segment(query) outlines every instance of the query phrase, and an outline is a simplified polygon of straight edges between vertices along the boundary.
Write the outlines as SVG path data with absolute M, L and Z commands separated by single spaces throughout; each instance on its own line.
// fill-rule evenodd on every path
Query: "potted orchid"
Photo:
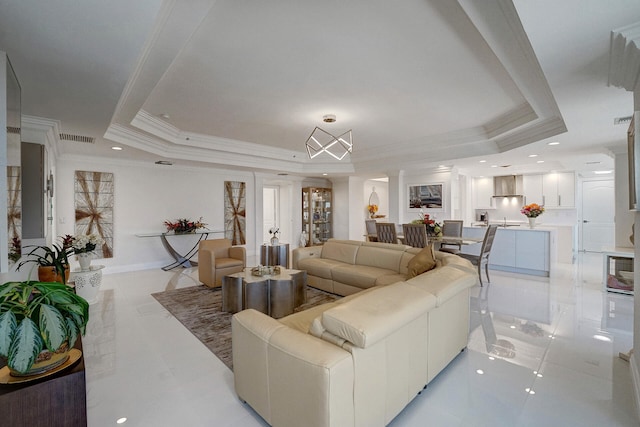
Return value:
M 272 235 L 270 242 L 272 246 L 278 245 L 279 241 L 279 237 L 278 237 L 280 232 L 279 227 L 271 227 L 269 230 L 269 234 Z
M 91 258 L 97 246 L 104 244 L 104 240 L 100 235 L 93 233 L 89 234 L 84 234 L 73 236 L 71 244 L 73 253 L 75 254 L 79 262 L 82 271 L 89 271 Z

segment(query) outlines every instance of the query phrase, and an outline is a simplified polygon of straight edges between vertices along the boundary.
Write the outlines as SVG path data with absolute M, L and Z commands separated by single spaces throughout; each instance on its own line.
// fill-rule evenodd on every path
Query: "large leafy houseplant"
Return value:
M 62 238 L 61 243 L 52 244 L 52 247 L 44 246 L 27 246 L 33 248 L 26 254 L 28 259 L 19 263 L 17 268 L 18 270 L 24 265 L 28 263 L 36 263 L 41 267 L 49 267 L 55 270 L 56 275 L 60 277 L 62 283 L 66 283 L 66 273 L 69 269 L 69 262 L 68 258 L 74 251 L 72 246 L 73 236 L 67 235 Z
M 30 370 L 44 349 L 52 353 L 71 348 L 79 335 L 84 334 L 89 317 L 89 306 L 86 300 L 74 293 L 72 288 L 57 282 L 23 281 L 25 282 L 8 282 L 0 285 L 0 356 L 6 357 L 9 368 L 19 373 L 24 373 Z

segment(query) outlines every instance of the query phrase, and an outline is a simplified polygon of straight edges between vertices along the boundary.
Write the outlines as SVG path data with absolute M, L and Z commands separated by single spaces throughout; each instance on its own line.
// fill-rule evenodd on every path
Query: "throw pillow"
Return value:
M 430 270 L 436 267 L 435 254 L 433 244 L 426 247 L 411 259 L 408 264 L 408 278 L 411 278 Z

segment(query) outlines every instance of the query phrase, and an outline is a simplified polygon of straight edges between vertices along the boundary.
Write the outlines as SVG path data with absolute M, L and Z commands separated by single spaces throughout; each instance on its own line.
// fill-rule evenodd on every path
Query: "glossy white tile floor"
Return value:
M 602 292 L 601 254 L 583 254 L 575 265 L 557 264 L 550 279 L 491 272 L 492 283 L 488 287 L 475 289 L 472 305 L 472 329 L 468 348 L 419 395 L 392 423 L 394 427 L 407 426 L 637 426 L 629 365 L 618 357 L 618 352 L 627 352 L 632 346 L 633 297 Z M 116 425 L 117 419 L 126 418 L 125 426 L 262 426 L 266 424 L 234 395 L 232 373 L 149 294 L 166 289 L 196 285 L 197 273 L 190 268 L 166 272 L 159 269 L 104 276 L 99 302 L 91 307 L 91 317 L 84 344 L 87 373 L 87 402 L 90 427 Z

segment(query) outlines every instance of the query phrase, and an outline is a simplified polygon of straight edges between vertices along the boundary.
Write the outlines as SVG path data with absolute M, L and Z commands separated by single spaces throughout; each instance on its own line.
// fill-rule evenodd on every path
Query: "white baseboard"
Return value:
M 640 419 L 640 370 L 638 366 L 637 356 L 635 352 L 631 354 L 629 362 L 631 366 L 632 380 L 633 389 L 634 393 L 634 398 L 636 413 L 639 421 Z

